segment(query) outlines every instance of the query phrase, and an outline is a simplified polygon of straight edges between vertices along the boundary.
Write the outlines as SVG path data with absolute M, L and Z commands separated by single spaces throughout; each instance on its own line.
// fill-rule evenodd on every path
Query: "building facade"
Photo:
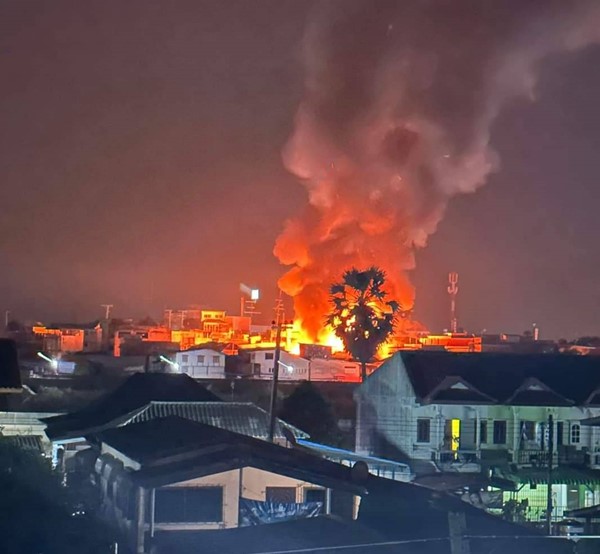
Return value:
M 397 354 L 384 363 L 357 390 L 357 452 L 407 459 L 418 473 L 444 472 L 495 475 L 514 482 L 520 494 L 505 493 L 505 497 L 520 501 L 527 497 L 532 519 L 542 519 L 545 508 L 548 465 L 551 459 L 554 470 L 553 491 L 555 498 L 555 517 L 561 517 L 564 510 L 592 504 L 600 499 L 600 431 L 581 422 L 600 414 L 600 362 L 573 356 L 549 355 L 455 354 L 440 352 L 406 352 Z
M 175 364 L 178 372 L 184 373 L 196 379 L 221 379 L 225 378 L 225 354 L 216 350 L 210 349 L 199 348 L 178 352 L 174 356 Z

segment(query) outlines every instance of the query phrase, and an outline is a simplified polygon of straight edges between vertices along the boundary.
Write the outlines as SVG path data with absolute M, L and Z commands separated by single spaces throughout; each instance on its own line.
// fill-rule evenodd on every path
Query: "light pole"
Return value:
M 279 376 L 279 371 L 281 347 L 281 339 L 282 329 L 285 325 L 286 329 L 291 325 L 284 322 L 277 322 L 273 321 L 271 324 L 277 328 L 273 371 L 273 375 L 271 392 L 269 418 L 269 431 L 268 440 L 273 443 L 274 437 L 276 414 L 277 392 Z

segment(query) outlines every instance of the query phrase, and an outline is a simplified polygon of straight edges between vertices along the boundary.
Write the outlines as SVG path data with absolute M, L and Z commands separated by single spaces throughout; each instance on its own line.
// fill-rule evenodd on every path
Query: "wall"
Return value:
M 179 372 L 188 374 L 190 376 L 197 379 L 208 378 L 225 378 L 225 355 L 220 352 L 210 349 L 195 349 L 176 353 L 175 358 L 176 363 L 179 364 Z

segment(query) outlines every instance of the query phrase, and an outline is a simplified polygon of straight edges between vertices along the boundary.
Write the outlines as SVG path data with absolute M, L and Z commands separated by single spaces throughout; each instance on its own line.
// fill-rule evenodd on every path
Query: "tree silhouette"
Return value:
M 366 366 L 374 357 L 380 345 L 386 342 L 393 332 L 397 316 L 400 311 L 400 305 L 395 301 L 387 299 L 387 294 L 383 289 L 385 281 L 385 272 L 375 266 L 363 271 L 353 268 L 345 272 L 341 282 L 333 284 L 330 289 L 330 300 L 332 308 L 326 319 L 327 324 L 333 328 L 337 336 L 342 339 L 346 350 L 353 358 L 361 363 L 361 378 L 364 382 L 366 376 Z
M 278 416 L 284 421 L 293 425 L 309 434 L 312 441 L 337 446 L 340 442 L 340 434 L 332 406 L 321 394 L 314 384 L 308 381 L 302 381 L 283 402 Z

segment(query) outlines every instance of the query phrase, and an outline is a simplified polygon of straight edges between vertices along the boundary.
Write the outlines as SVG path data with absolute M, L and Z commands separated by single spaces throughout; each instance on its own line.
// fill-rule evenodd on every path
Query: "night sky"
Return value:
M 270 320 L 277 279 L 284 271 L 271 252 L 285 220 L 305 202 L 306 190 L 284 169 L 280 153 L 292 129 L 295 111 L 303 93 L 299 46 L 311 7 L 311 2 L 274 0 L 238 1 L 38 1 L 23 0 L 0 3 L 0 207 L 0 308 L 23 320 L 87 320 L 101 315 L 100 303 L 114 303 L 116 316 L 158 316 L 164 308 L 194 304 L 237 311 L 239 282 L 255 284 L 264 290 L 263 319 Z M 590 47 L 575 53 L 555 55 L 542 62 L 534 101 L 522 97 L 506 107 L 493 126 L 492 144 L 501 156 L 501 168 L 474 194 L 456 197 L 427 248 L 419 252 L 413 278 L 417 288 L 416 316 L 434 331 L 447 326 L 446 278 L 449 270 L 460 272 L 459 321 L 470 330 L 521 332 L 537 322 L 543 337 L 567 338 L 600 333 L 600 247 L 600 200 L 598 177 L 600 166 L 600 47 Z

